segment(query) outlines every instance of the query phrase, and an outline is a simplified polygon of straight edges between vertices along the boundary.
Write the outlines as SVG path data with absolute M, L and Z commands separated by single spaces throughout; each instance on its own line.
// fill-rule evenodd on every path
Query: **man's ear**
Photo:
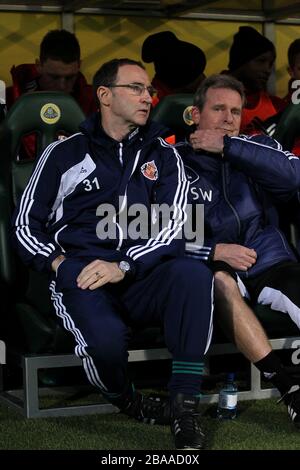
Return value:
M 110 102 L 111 94 L 111 90 L 107 87 L 103 86 L 99 86 L 97 90 L 97 95 L 100 105 L 107 106 L 109 106 Z
M 198 125 L 200 122 L 200 116 L 201 114 L 199 108 L 195 106 L 193 106 L 192 111 L 192 118 L 195 125 Z

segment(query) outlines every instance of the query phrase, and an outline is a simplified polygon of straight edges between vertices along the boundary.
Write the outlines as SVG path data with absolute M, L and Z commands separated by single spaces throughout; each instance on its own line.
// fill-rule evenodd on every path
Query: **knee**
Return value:
M 227 297 L 231 296 L 231 297 L 239 294 L 239 291 L 237 283 L 233 278 L 231 275 L 226 272 L 222 271 L 219 271 L 214 274 L 214 286 L 215 294 L 216 298 L 221 297 Z

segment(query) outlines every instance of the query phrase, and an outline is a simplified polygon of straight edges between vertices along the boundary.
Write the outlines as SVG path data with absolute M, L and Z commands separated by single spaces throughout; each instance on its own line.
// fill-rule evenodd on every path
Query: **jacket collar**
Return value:
M 115 145 L 119 143 L 107 134 L 104 130 L 101 125 L 99 112 L 94 113 L 84 121 L 81 124 L 79 130 L 84 134 L 94 143 L 99 145 L 100 141 L 105 145 L 105 143 L 108 145 Z M 121 141 L 124 146 L 130 145 L 138 140 L 143 141 L 147 143 L 160 136 L 164 136 L 167 132 L 166 128 L 157 123 L 152 121 L 148 121 L 146 125 L 141 127 L 138 127 L 133 130 Z

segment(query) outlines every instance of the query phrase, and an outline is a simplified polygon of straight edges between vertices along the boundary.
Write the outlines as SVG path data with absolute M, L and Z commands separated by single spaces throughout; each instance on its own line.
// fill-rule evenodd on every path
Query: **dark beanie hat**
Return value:
M 272 51 L 275 55 L 275 48 L 272 42 L 268 39 L 262 35 L 255 29 L 253 27 L 245 26 L 241 26 L 238 31 L 234 36 L 233 42 L 230 50 L 229 57 L 229 63 L 228 67 L 230 71 L 234 71 L 251 60 L 268 51 Z
M 168 86 L 172 88 L 176 88 L 185 86 L 191 83 L 199 77 L 204 71 L 206 64 L 206 58 L 204 53 L 200 48 L 193 44 L 179 40 L 172 31 L 164 31 L 148 36 L 145 40 L 142 47 L 142 60 L 147 63 L 154 62 L 156 77 L 162 81 Z

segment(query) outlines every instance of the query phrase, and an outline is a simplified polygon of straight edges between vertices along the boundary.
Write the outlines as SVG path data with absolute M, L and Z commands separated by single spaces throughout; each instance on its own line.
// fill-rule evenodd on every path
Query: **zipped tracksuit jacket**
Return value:
M 186 207 L 189 185 L 179 153 L 159 136 L 162 130 L 156 123 L 149 123 L 143 128 L 137 128 L 120 143 L 112 139 L 101 128 L 99 114 L 94 114 L 81 125 L 81 132 L 66 139 L 49 145 L 38 160 L 14 215 L 14 236 L 19 253 L 24 262 L 38 270 L 51 272 L 51 262 L 61 254 L 67 258 L 59 266 L 50 283 L 51 297 L 57 314 L 66 329 L 72 332 L 77 344 L 74 352 L 82 359 L 89 381 L 106 393 L 119 393 L 125 388 L 128 379 L 126 374 L 128 338 L 128 324 L 139 327 L 163 323 L 166 345 L 178 361 L 200 361 L 207 349 L 211 338 L 212 276 L 206 265 L 184 258 L 184 240 L 179 237 L 186 217 Z M 151 204 L 163 204 L 174 207 L 168 221 L 155 237 L 136 240 L 120 221 L 121 213 L 135 204 L 144 204 L 151 218 Z M 76 279 L 82 268 L 95 259 L 113 262 L 125 260 L 131 264 L 131 275 L 121 282 L 93 290 L 77 288 Z M 102 209 L 106 203 L 115 209 L 115 214 L 110 221 L 115 229 L 113 236 L 98 238 L 97 227 L 107 214 Z M 170 389 L 178 387 L 178 377 L 170 381 Z M 181 387 L 182 392 L 190 391 Z
M 278 142 L 266 136 L 258 135 L 249 137 L 241 135 L 237 137 L 224 137 L 223 155 L 200 151 L 195 153 L 188 143 L 176 145 L 184 161 L 186 173 L 190 183 L 189 202 L 193 204 L 204 204 L 204 234 L 205 238 L 203 246 L 190 255 L 206 262 L 210 262 L 210 254 L 216 244 L 220 243 L 237 244 L 254 249 L 257 254 L 257 262 L 245 272 L 238 272 L 241 291 L 245 293 L 244 287 L 258 279 L 265 282 L 259 282 L 260 290 L 257 294 L 258 303 L 270 305 L 273 309 L 288 313 L 300 328 L 300 266 L 296 261 L 295 255 L 284 235 L 276 225 L 276 201 L 288 201 L 297 197 L 300 186 L 300 159 L 294 155 L 284 150 Z

